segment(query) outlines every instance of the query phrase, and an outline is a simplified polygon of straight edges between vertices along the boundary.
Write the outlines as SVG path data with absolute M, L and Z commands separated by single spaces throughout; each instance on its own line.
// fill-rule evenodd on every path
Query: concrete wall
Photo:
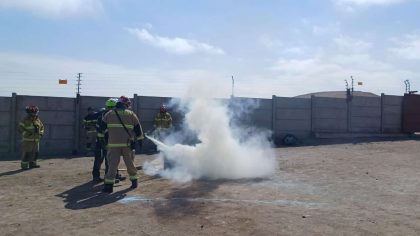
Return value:
M 312 132 L 337 133 L 344 133 L 348 131 L 348 107 L 346 99 L 338 98 L 317 97 L 313 96 L 312 99 Z
M 350 132 L 378 133 L 382 132 L 381 131 L 381 97 L 355 97 L 349 103 L 350 107 L 349 111 L 350 115 Z
M 10 143 L 11 133 L 10 124 L 11 118 L 10 114 L 11 108 L 11 98 L 7 97 L 0 97 L 0 149 L 0 153 L 4 153 L 5 154 L 10 152 Z
M 315 133 L 345 133 L 349 132 L 378 133 L 402 133 L 402 109 L 403 97 L 383 95 L 379 98 L 373 97 L 355 97 L 350 101 L 339 98 L 316 97 L 308 98 L 291 98 L 274 96 L 270 99 L 242 98 L 220 99 L 225 103 L 235 112 L 241 111 L 240 116 L 234 117 L 234 122 L 243 128 L 272 130 L 275 139 L 281 139 L 287 134 L 292 134 L 302 139 L 308 138 Z M 92 107 L 98 110 L 103 107 L 108 97 L 81 96 L 79 99 L 73 98 L 30 96 L 14 95 L 10 97 L 0 97 L 0 157 L 18 155 L 20 148 L 20 137 L 17 131 L 17 126 L 19 122 L 25 115 L 24 107 L 30 104 L 35 104 L 40 107 L 40 116 L 44 123 L 46 130 L 44 137 L 41 142 L 41 155 L 66 155 L 76 151 L 82 154 L 85 150 L 85 133 L 81 122 L 87 113 L 87 108 Z M 172 115 L 174 124 L 176 130 L 180 127 L 185 115 L 176 108 L 171 106 L 169 97 L 152 97 L 135 95 L 132 97 L 133 111 L 138 115 L 144 131 L 152 131 L 154 118 L 162 104 L 166 104 Z M 144 148 L 146 152 L 153 147 L 152 143 L 146 139 Z
M 273 97 L 274 105 L 274 116 L 273 129 L 276 137 L 281 138 L 288 134 L 292 134 L 302 139 L 307 138 L 311 135 L 311 99 L 303 98 Z
M 249 127 L 253 127 L 262 130 L 271 130 L 272 118 L 272 99 L 242 98 L 236 97 L 232 99 L 226 99 L 225 102 L 228 102 L 230 111 L 234 114 L 234 118 L 236 125 L 245 128 Z
M 401 133 L 402 131 L 402 121 L 403 107 L 402 109 L 403 103 L 403 97 L 401 96 L 394 96 L 386 95 L 382 94 L 382 132 L 385 133 Z

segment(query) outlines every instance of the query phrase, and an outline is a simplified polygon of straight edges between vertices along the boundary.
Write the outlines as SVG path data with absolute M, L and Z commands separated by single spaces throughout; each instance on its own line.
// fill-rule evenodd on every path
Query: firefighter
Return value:
M 165 105 L 161 105 L 161 106 L 158 113 L 156 115 L 154 121 L 154 125 L 156 129 L 167 129 L 172 127 L 172 118 Z
M 170 114 L 167 110 L 166 106 L 162 104 L 160 108 L 158 113 L 156 115 L 154 121 L 154 126 L 155 128 L 154 135 L 157 139 L 162 140 L 167 136 L 170 131 L 172 127 L 172 118 Z M 173 167 L 173 163 L 170 161 L 164 156 L 163 155 L 164 169 L 169 169 Z M 155 147 L 155 151 L 158 152 L 157 147 L 156 145 Z
M 107 157 L 108 131 L 107 129 L 102 130 L 103 124 L 103 118 L 106 113 L 111 110 L 116 106 L 118 99 L 116 98 L 110 98 L 105 102 L 105 106 L 102 110 L 97 113 L 97 120 L 96 124 L 97 136 L 95 147 L 95 156 L 93 168 L 92 173 L 94 183 L 95 182 L 101 182 L 104 180 L 100 176 L 100 169 L 103 162 L 105 159 L 105 174 L 109 168 Z M 121 176 L 117 170 L 116 178 L 114 183 L 117 183 L 126 179 L 126 177 Z
M 95 147 L 95 155 L 93 168 L 92 173 L 94 183 L 95 182 L 101 182 L 104 180 L 100 176 L 100 169 L 103 162 L 105 159 L 105 174 L 108 170 L 108 162 L 106 158 L 107 154 L 107 149 L 108 135 L 107 130 L 102 130 L 101 127 L 102 120 L 105 114 L 116 106 L 117 100 L 116 98 L 109 98 L 105 103 L 105 108 L 97 113 L 96 131 L 97 135 Z
M 44 133 L 44 126 L 38 115 L 39 109 L 37 106 L 31 105 L 25 108 L 27 115 L 19 124 L 19 132 L 22 136 L 22 147 L 21 168 L 24 170 L 31 168 L 37 168 L 41 167 L 37 164 L 37 160 L 39 155 L 39 142 Z
M 155 127 L 153 134 L 154 137 L 159 140 L 163 140 L 169 131 L 170 128 L 172 128 L 172 118 L 165 105 L 161 105 L 159 111 L 156 115 L 154 119 L 154 129 Z M 155 151 L 157 151 L 157 147 L 155 147 Z
M 88 153 L 91 152 L 93 152 L 93 145 L 95 144 L 96 140 L 96 129 L 97 115 L 93 108 L 91 107 L 88 108 L 88 113 L 84 118 L 83 122 L 84 128 L 86 131 L 86 149 Z
M 137 170 L 134 164 L 134 151 L 136 142 L 141 140 L 144 138 L 142 129 L 138 118 L 134 112 L 128 109 L 131 105 L 130 101 L 126 96 L 121 96 L 116 104 L 116 108 L 106 113 L 103 119 L 104 123 L 102 129 L 108 129 L 109 140 L 108 141 L 108 157 L 109 169 L 105 176 L 103 192 L 108 193 L 112 193 L 116 175 L 121 155 L 123 157 L 131 183 L 131 189 L 137 188 L 138 184 L 138 179 Z

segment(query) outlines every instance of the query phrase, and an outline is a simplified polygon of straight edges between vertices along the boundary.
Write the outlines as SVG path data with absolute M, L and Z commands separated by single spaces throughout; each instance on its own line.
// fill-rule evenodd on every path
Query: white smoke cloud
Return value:
M 229 112 L 228 105 L 225 101 L 210 98 L 204 94 L 197 96 L 190 96 L 190 93 L 186 98 L 182 99 L 180 107 L 186 108 L 185 126 L 192 131 L 191 133 L 196 134 L 198 142 L 193 145 L 187 145 L 178 143 L 173 145 L 165 145 L 158 142 L 158 147 L 161 152 L 161 156 L 166 158 L 174 163 L 174 168 L 161 171 L 160 173 L 163 177 L 182 182 L 200 178 L 213 179 L 231 179 L 254 178 L 261 178 L 269 176 L 276 170 L 277 164 L 274 153 L 268 140 L 269 132 L 263 132 L 256 129 L 238 127 L 232 119 L 232 108 Z M 179 138 L 176 133 L 165 139 L 164 143 L 174 143 L 174 137 Z M 146 163 L 144 167 L 146 173 L 153 173 L 150 163 Z M 243 105 L 237 105 L 234 107 L 255 107 L 255 104 Z M 200 88 L 190 90 L 192 91 L 200 91 Z M 234 115 L 238 118 L 238 113 Z

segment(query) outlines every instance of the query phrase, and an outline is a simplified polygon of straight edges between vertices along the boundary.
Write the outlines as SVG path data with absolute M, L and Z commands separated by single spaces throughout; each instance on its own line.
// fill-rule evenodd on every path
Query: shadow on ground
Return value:
M 87 182 L 57 195 L 55 196 L 63 198 L 65 204 L 65 208 L 75 210 L 85 209 L 99 207 L 109 204 L 113 203 L 124 198 L 127 192 L 131 191 L 131 189 L 127 189 L 116 192 L 110 194 L 102 193 L 101 191 L 104 185 L 91 182 Z
M 153 206 L 155 210 L 155 214 L 162 219 L 174 219 L 196 215 L 208 204 L 204 201 L 200 201 L 200 199 L 211 198 L 211 193 L 219 187 L 220 185 L 229 183 L 234 184 L 244 184 L 252 182 L 258 182 L 265 181 L 265 179 L 259 178 L 257 179 L 251 179 L 229 180 L 199 180 L 192 182 L 189 186 L 175 189 L 164 197 L 165 201 L 159 201 L 155 202 Z
M 9 171 L 1 173 L 0 172 L 0 177 L 4 176 L 8 176 L 17 174 L 25 171 L 30 171 L 28 170 L 18 169 L 16 170 Z

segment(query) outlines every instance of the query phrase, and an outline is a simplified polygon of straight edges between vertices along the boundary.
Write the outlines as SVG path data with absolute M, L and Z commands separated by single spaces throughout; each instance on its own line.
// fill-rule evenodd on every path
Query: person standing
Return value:
M 44 126 L 41 120 L 38 115 L 39 109 L 37 106 L 31 105 L 25 108 L 27 115 L 19 124 L 19 132 L 22 137 L 22 145 L 21 168 L 24 170 L 31 168 L 38 168 L 41 166 L 37 164 L 37 160 L 39 156 L 39 142 L 44 133 Z
M 118 100 L 117 98 L 109 98 L 105 104 L 105 108 L 97 113 L 97 124 L 96 122 L 97 137 L 95 147 L 95 157 L 92 172 L 93 182 L 101 182 L 104 180 L 100 176 L 100 169 L 103 162 L 105 159 L 105 172 L 106 174 L 109 168 L 107 157 L 107 147 L 109 138 L 107 128 L 103 129 L 104 125 L 103 116 L 109 111 L 115 107 Z M 118 170 L 117 171 L 115 182 L 116 183 L 123 181 L 127 178 L 120 174 Z
M 168 129 L 172 127 L 172 118 L 165 105 L 161 105 L 161 106 L 158 113 L 156 115 L 154 121 L 154 125 L 156 129 Z
M 155 138 L 162 141 L 169 133 L 171 128 L 172 128 L 172 118 L 170 114 L 167 110 L 166 106 L 162 104 L 160 108 L 158 113 L 156 115 L 154 121 L 154 125 L 155 129 L 153 133 L 154 133 Z M 163 156 L 163 163 L 164 169 L 171 169 L 174 165 L 164 154 Z M 155 148 L 155 152 L 158 152 L 157 147 L 156 145 Z
M 100 168 L 105 159 L 105 173 L 109 170 L 108 163 L 106 158 L 107 154 L 108 132 L 106 129 L 104 130 L 101 129 L 101 123 L 102 125 L 104 115 L 109 111 L 115 107 L 118 99 L 114 98 L 109 98 L 105 103 L 105 108 L 97 113 L 96 131 L 97 134 L 95 148 L 95 154 L 94 163 L 92 171 L 93 182 L 101 182 L 104 180 L 100 176 Z
M 83 122 L 84 128 L 86 131 L 86 149 L 88 153 L 91 152 L 93 152 L 94 148 L 93 145 L 95 144 L 96 140 L 96 129 L 97 115 L 93 108 L 91 107 L 88 108 L 88 113 L 84 118 Z
M 121 96 L 118 100 L 115 109 L 111 110 L 105 114 L 103 119 L 104 123 L 103 128 L 107 128 L 109 137 L 108 144 L 108 157 L 109 169 L 105 176 L 103 192 L 108 193 L 112 193 L 116 175 L 121 155 L 125 163 L 131 184 L 130 188 L 134 189 L 138 187 L 138 179 L 137 170 L 134 164 L 134 151 L 136 142 L 144 139 L 143 132 L 137 115 L 132 111 L 128 109 L 131 105 L 131 101 L 126 96 Z

